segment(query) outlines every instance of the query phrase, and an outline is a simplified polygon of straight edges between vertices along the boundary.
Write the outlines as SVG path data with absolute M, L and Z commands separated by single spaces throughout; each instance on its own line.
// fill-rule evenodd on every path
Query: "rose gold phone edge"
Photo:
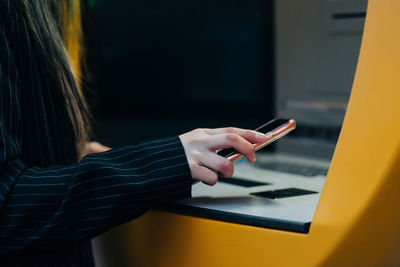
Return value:
M 271 132 L 269 132 L 265 134 L 266 136 L 271 135 L 271 139 L 267 140 L 266 142 L 262 143 L 253 144 L 254 150 L 257 151 L 262 148 L 270 144 L 280 138 L 286 135 L 292 131 L 296 128 L 296 121 L 293 119 L 289 119 L 289 121 Z M 234 163 L 235 163 L 244 157 L 244 155 L 239 153 L 237 153 L 227 158 L 230 160 Z M 274 136 L 274 131 L 283 131 L 279 133 L 275 135 Z

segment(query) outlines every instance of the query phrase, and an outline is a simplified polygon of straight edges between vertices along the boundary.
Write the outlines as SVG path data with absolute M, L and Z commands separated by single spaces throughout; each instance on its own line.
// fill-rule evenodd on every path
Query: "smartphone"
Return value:
M 294 119 L 287 119 L 277 118 L 279 119 L 274 119 L 266 123 L 255 129 L 257 131 L 265 134 L 269 138 L 265 142 L 253 144 L 255 151 L 260 149 L 280 138 L 284 136 L 296 128 L 296 123 Z M 233 148 L 229 148 L 227 149 L 222 149 L 216 152 L 217 154 L 224 157 L 230 159 L 234 163 L 245 157 Z

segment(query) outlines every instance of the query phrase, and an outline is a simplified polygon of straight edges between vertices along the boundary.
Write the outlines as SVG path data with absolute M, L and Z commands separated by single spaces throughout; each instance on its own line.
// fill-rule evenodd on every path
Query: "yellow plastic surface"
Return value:
M 102 237 L 103 244 L 109 260 L 114 261 L 113 266 L 312 266 L 400 266 L 400 0 L 370 0 L 356 75 L 348 108 L 342 130 L 314 219 L 311 225 L 309 235 L 247 226 L 156 211 L 151 211 L 137 220 L 115 229 Z
M 82 69 L 81 62 L 83 49 L 82 46 L 82 36 L 81 17 L 81 13 L 80 0 L 71 0 L 69 1 L 62 1 L 62 9 L 63 37 L 65 44 L 67 50 L 69 55 L 75 76 L 80 84 L 81 74 Z

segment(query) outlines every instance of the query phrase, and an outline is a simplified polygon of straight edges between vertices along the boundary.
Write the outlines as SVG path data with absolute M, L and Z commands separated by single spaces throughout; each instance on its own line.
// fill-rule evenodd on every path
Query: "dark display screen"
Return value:
M 161 1 L 149 1 L 123 0 L 119 1 L 93 0 L 88 2 L 90 6 L 90 34 L 88 44 L 89 67 L 92 78 L 91 82 L 96 93 L 94 97 L 97 114 L 108 117 L 123 116 L 127 118 L 156 117 L 175 117 L 179 118 L 209 117 L 214 119 L 217 114 L 222 119 L 231 114 L 231 105 L 240 105 L 242 109 L 236 116 L 243 118 L 250 117 L 260 119 L 273 116 L 273 55 L 273 1 L 250 0 L 246 1 L 214 0 L 188 1 L 183 0 Z

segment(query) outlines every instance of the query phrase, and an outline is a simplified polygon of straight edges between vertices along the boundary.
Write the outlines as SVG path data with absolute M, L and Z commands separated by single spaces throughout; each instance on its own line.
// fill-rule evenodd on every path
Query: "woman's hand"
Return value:
M 99 153 L 104 152 L 111 149 L 112 148 L 103 145 L 98 142 L 87 142 L 82 152 L 81 151 L 81 156 L 79 160 L 80 160 L 84 157 L 89 154 L 95 153 Z
M 255 152 L 252 143 L 260 143 L 266 141 L 266 137 L 265 135 L 252 130 L 247 130 L 230 127 L 229 128 L 209 129 L 197 129 L 179 136 L 184 148 L 193 179 L 201 181 L 209 185 L 214 185 L 218 180 L 218 173 L 224 177 L 232 177 L 234 171 L 233 164 L 231 161 L 221 156 L 217 155 L 216 151 L 222 148 L 234 148 L 246 157 L 250 163 L 256 160 Z

